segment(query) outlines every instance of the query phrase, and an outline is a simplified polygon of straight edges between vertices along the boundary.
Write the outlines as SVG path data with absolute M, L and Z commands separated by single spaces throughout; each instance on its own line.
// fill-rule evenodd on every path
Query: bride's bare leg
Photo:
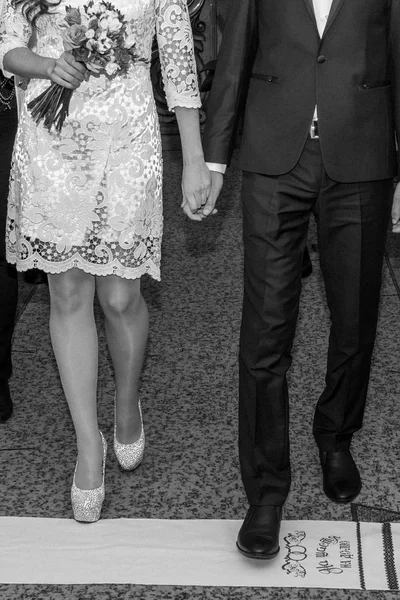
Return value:
M 114 276 L 96 277 L 97 295 L 105 317 L 105 325 L 108 345 L 114 368 L 116 381 L 117 399 L 117 438 L 119 442 L 125 444 L 132 443 L 140 437 L 141 425 L 138 407 L 139 391 L 139 381 L 148 334 L 148 310 L 140 291 L 140 279 L 130 280 Z
M 95 287 L 95 278 L 77 269 L 71 269 L 65 273 L 48 276 L 51 303 L 50 324 L 50 332 L 53 348 L 57 362 L 64 391 L 71 414 L 76 432 L 78 452 L 78 468 L 76 476 L 76 486 L 81 489 L 94 489 L 102 484 L 102 445 L 98 430 L 97 411 L 98 342 L 93 310 L 93 303 Z

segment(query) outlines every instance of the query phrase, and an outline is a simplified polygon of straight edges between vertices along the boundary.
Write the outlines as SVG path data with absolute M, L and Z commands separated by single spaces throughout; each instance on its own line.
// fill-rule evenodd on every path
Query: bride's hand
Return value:
M 206 203 L 211 190 L 211 179 L 209 170 L 204 161 L 204 157 L 200 157 L 184 164 L 182 176 L 182 192 L 183 198 L 181 206 L 185 214 L 192 220 L 201 221 L 206 216 L 202 214 L 202 208 Z
M 48 76 L 51 81 L 69 89 L 76 89 L 82 82 L 85 78 L 87 71 L 86 67 L 80 62 L 76 61 L 71 52 L 65 51 L 59 58 L 54 60 L 50 66 L 48 73 Z

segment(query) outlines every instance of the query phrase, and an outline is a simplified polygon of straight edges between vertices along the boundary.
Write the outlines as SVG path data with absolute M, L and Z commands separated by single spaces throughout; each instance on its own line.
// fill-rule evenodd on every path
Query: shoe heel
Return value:
M 139 410 L 141 422 L 141 433 L 139 439 L 131 444 L 123 444 L 118 441 L 116 435 L 116 395 L 114 398 L 114 451 L 120 467 L 125 471 L 131 471 L 137 468 L 141 463 L 143 459 L 145 446 L 145 437 L 141 405 L 139 400 Z

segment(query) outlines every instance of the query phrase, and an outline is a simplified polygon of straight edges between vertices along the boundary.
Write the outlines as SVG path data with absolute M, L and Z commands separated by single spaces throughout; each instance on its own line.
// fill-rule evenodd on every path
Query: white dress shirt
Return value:
M 322 37 L 328 18 L 332 3 L 332 0 L 313 0 L 313 5 L 318 29 L 320 37 Z M 222 164 L 214 163 L 207 163 L 207 165 L 210 170 L 225 173 L 227 166 Z M 315 107 L 314 118 L 315 120 L 317 117 L 317 107 Z
M 318 30 L 321 38 L 322 37 L 328 18 L 332 3 L 332 0 L 313 0 L 314 9 Z
M 313 0 L 314 11 L 316 19 L 318 29 L 320 37 L 322 37 L 329 15 L 330 10 L 331 8 L 332 0 Z M 317 107 L 315 107 L 314 115 L 314 119 L 317 119 Z

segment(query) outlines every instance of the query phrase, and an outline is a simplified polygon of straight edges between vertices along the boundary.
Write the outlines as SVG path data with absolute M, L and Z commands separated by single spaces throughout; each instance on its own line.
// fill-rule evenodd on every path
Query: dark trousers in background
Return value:
M 14 139 L 17 127 L 17 108 L 0 112 L 0 379 L 8 379 L 12 374 L 11 353 L 11 339 L 13 334 L 17 302 L 17 296 L 18 286 L 16 269 L 6 264 L 5 251 L 5 235 L 8 191 L 9 187 L 9 177 Z
M 317 222 L 320 259 L 331 317 L 331 325 L 327 365 L 326 386 L 317 404 L 314 422 L 314 435 L 319 448 L 325 451 L 349 448 L 352 436 L 362 425 L 377 321 L 385 240 L 391 204 L 392 180 L 345 184 L 331 181 L 324 168 L 318 140 L 309 139 L 297 166 L 288 174 L 272 177 L 245 172 L 243 178 L 244 278 L 244 295 L 239 358 L 240 373 L 239 408 L 239 449 L 242 477 L 249 503 L 256 505 L 284 505 L 290 486 L 288 395 L 286 374 L 291 362 L 291 351 L 296 325 L 301 287 L 301 268 L 310 215 L 314 212 Z

